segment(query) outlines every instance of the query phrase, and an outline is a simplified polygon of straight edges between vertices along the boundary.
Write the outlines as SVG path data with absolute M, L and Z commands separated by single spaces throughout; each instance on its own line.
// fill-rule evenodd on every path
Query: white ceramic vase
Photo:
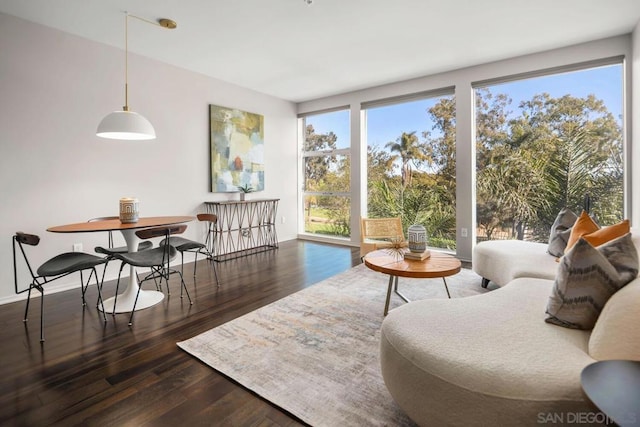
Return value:
M 426 251 L 427 235 L 425 227 L 419 224 L 412 224 L 408 229 L 408 240 L 409 248 L 410 252 L 415 253 L 422 253 Z

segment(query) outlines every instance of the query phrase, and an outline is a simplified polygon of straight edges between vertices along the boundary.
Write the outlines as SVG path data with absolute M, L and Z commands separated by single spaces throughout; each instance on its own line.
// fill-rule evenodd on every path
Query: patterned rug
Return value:
M 184 350 L 271 402 L 313 426 L 408 426 L 413 424 L 393 401 L 384 384 L 379 367 L 379 338 L 388 281 L 388 276 L 371 271 L 362 264 L 349 270 L 178 344 Z M 442 279 L 400 279 L 399 290 L 411 300 L 447 297 Z M 481 278 L 470 270 L 463 269 L 460 273 L 447 279 L 452 299 L 487 292 L 480 286 Z M 393 293 L 390 309 L 404 303 Z

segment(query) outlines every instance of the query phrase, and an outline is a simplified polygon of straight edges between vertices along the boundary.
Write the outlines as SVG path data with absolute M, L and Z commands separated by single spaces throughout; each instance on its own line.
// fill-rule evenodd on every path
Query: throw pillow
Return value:
M 582 211 L 581 215 L 578 218 L 571 229 L 571 232 L 564 253 L 566 254 L 573 246 L 583 235 L 592 233 L 601 229 L 589 215 L 586 211 Z
M 558 257 L 563 256 L 571 231 L 571 228 L 579 217 L 573 212 L 565 207 L 558 214 L 551 228 L 547 252 L 551 255 Z
M 630 232 L 629 220 L 627 219 L 619 223 L 609 226 L 604 227 L 592 233 L 581 236 L 586 240 L 593 246 L 596 247 L 601 245 L 609 241 L 622 236 Z
M 612 295 L 636 277 L 638 273 L 638 255 L 631 238 L 631 233 L 627 234 L 595 248 L 582 237 L 561 260 L 546 311 L 549 316 L 544 321 L 563 327 L 588 330 L 593 328 L 604 305 Z

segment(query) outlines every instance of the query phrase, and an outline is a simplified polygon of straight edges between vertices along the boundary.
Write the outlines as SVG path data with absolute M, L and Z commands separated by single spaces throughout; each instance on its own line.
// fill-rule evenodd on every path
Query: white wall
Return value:
M 474 231 L 475 220 L 474 215 L 475 194 L 474 173 L 475 166 L 473 143 L 475 138 L 474 129 L 472 83 L 497 78 L 516 75 L 535 71 L 619 56 L 631 57 L 631 37 L 627 35 L 582 44 L 569 47 L 453 71 L 316 100 L 299 104 L 299 113 L 307 113 L 339 106 L 351 105 L 352 122 L 359 123 L 359 107 L 362 102 L 371 101 L 454 86 L 457 103 L 457 138 L 456 145 L 457 165 L 457 194 L 456 198 L 458 230 L 463 227 Z M 464 260 L 471 260 L 473 236 L 469 232 L 469 237 L 463 238 L 458 231 L 457 241 L 457 256 Z M 360 130 L 358 126 L 351 134 L 353 145 L 360 143 Z M 637 87 L 640 83 L 640 70 L 635 69 L 636 98 L 640 98 Z M 640 224 L 640 209 L 633 209 L 633 224 Z M 352 242 L 359 242 L 358 227 L 352 225 Z M 636 171 L 634 176 L 635 188 L 640 188 L 640 171 Z M 640 58 L 640 48 L 636 42 L 635 52 L 636 66 Z M 352 217 L 358 218 L 360 213 L 352 210 Z M 630 72 L 630 61 L 627 61 L 626 73 Z M 631 88 L 627 86 L 627 98 L 631 93 Z M 631 117 L 629 109 L 625 117 Z M 630 139 L 630 127 L 626 136 Z M 636 33 L 635 39 L 640 38 Z
M 631 65 L 631 82 L 632 90 L 630 98 L 631 102 L 631 107 L 627 112 L 627 122 L 631 131 L 631 136 L 633 143 L 631 146 L 631 158 L 632 164 L 636 166 L 632 171 L 631 178 L 632 184 L 634 191 L 631 198 L 631 203 L 633 215 L 633 223 L 636 228 L 640 226 L 640 168 L 636 165 L 640 165 L 640 120 L 637 116 L 640 109 L 640 20 L 636 26 L 632 34 L 632 58 L 629 62 Z M 632 120 L 635 116 L 636 120 Z
M 135 55 L 129 54 L 129 103 L 132 110 L 141 113 L 153 123 L 158 137 L 155 141 L 135 142 L 103 140 L 95 136 L 96 126 L 107 113 L 121 109 L 124 102 L 124 51 L 0 13 L 0 196 L 2 201 L 0 213 L 0 296 L 0 303 L 18 299 L 14 294 L 11 237 L 17 230 L 41 235 L 41 244 L 32 250 L 32 260 L 36 265 L 61 252 L 70 251 L 73 243 L 80 242 L 88 253 L 97 245 L 107 244 L 105 233 L 57 234 L 47 232 L 46 227 L 83 221 L 96 216 L 117 215 L 119 197 L 138 196 L 142 216 L 191 215 L 204 211 L 203 201 L 227 200 L 238 196 L 209 193 L 208 179 L 209 167 L 208 105 L 215 104 L 265 115 L 265 191 L 251 196 L 258 198 L 280 198 L 278 219 L 284 215 L 288 222 L 277 226 L 280 241 L 296 238 L 297 121 L 295 104 Z M 192 222 L 185 237 L 201 238 L 203 226 Z M 59 288 L 79 285 L 75 275 L 58 283 Z M 108 278 L 115 278 L 116 265 L 108 273 Z M 24 276 L 20 286 L 29 284 Z

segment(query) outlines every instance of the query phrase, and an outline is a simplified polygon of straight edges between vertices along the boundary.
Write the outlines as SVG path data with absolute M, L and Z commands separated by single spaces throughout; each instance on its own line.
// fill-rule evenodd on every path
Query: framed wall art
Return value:
M 210 105 L 209 111 L 210 125 L 210 192 L 238 192 L 240 187 L 250 187 L 254 191 L 264 191 L 264 119 L 262 115 L 225 107 Z

